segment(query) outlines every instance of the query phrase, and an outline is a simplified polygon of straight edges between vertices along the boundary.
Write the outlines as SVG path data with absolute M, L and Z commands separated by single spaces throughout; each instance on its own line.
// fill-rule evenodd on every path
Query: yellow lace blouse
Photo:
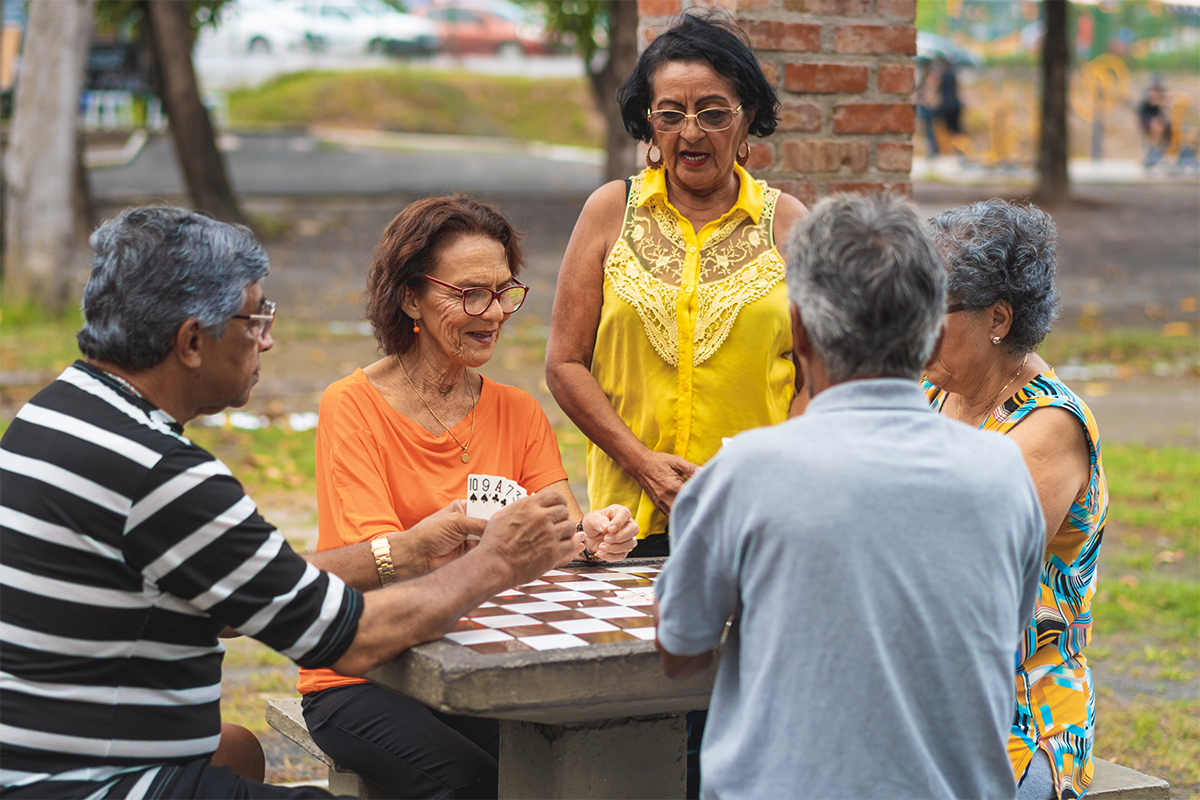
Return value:
M 778 193 L 737 166 L 740 183 L 739 197 L 730 211 L 697 232 L 668 201 L 664 170 L 647 170 L 632 178 L 622 233 L 605 262 L 602 308 L 591 370 L 619 416 L 647 447 L 703 464 L 720 449 L 723 437 L 785 420 L 794 394 L 794 368 L 790 359 L 791 330 L 783 262 L 773 239 L 772 222 Z M 593 509 L 619 502 L 632 510 L 642 536 L 666 531 L 667 521 L 637 482 L 598 446 L 588 444 L 588 495 Z

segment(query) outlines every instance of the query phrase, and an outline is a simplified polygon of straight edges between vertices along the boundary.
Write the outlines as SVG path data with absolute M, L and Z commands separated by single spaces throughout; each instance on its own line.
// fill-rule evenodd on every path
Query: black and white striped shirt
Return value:
M 129 394 L 104 373 L 78 361 L 21 409 L 0 442 L 0 791 L 6 796 L 153 797 L 169 782 L 180 764 L 210 756 L 219 742 L 222 645 L 216 635 L 227 625 L 259 640 L 306 667 L 330 666 L 353 640 L 362 608 L 362 596 L 339 579 L 306 563 L 263 518 L 224 464 L 183 436 L 182 426 L 141 398 Z

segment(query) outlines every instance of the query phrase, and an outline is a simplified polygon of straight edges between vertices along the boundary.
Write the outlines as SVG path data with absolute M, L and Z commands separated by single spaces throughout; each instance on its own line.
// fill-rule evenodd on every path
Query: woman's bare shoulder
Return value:
M 619 220 L 623 217 L 627 198 L 627 184 L 622 179 L 606 183 L 594 191 L 589 197 L 584 206 L 581 219 L 585 217 L 600 222 L 608 221 L 615 218 Z

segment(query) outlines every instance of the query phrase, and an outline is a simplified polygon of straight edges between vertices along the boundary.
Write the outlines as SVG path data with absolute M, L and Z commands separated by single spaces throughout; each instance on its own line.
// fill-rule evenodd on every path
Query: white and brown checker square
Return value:
M 654 639 L 655 629 L 651 609 L 654 602 L 653 585 L 660 571 L 660 566 L 597 566 L 548 571 L 541 579 L 501 593 L 469 613 L 444 637 L 481 653 L 497 653 L 577 647 L 603 643 Z

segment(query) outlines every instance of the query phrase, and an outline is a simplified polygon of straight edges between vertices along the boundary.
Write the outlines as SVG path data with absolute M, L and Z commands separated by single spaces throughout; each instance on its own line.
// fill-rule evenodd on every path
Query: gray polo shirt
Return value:
M 662 616 L 657 638 L 674 655 L 695 655 L 715 646 L 733 616 L 711 703 L 701 760 L 704 797 L 796 798 L 1013 797 L 1016 789 L 1005 747 L 1014 712 L 1014 652 L 1034 607 L 1044 546 L 1044 523 L 1036 493 L 1018 447 L 1001 435 L 974 430 L 933 413 L 916 383 L 895 378 L 840 383 L 815 397 L 802 417 L 736 437 L 683 488 L 671 513 L 672 553 L 656 586 Z

